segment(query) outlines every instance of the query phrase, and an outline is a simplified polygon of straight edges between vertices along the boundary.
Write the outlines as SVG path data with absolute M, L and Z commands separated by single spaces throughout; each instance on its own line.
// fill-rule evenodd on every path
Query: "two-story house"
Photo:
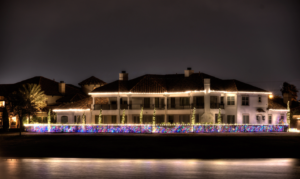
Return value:
M 140 123 L 140 117 L 141 108 L 143 108 L 143 123 L 152 123 L 152 118 L 154 107 L 156 111 L 156 124 L 165 123 L 191 123 L 191 116 L 195 108 L 195 123 L 216 123 L 218 114 L 220 109 L 222 119 L 222 123 L 229 124 L 280 124 L 286 122 L 286 107 L 269 108 L 269 98 L 273 93 L 262 89 L 242 82 L 237 80 L 225 80 L 217 78 L 201 72 L 195 73 L 190 67 L 181 74 L 156 75 L 145 75 L 132 79 L 128 79 L 128 74 L 124 71 L 119 74 L 119 79 L 103 86 L 99 87 L 88 93 L 91 97 L 89 101 L 85 102 L 81 101 L 74 102 L 73 104 L 61 105 L 53 111 L 57 112 L 58 119 L 58 123 L 80 123 L 80 117 L 84 113 L 86 117 L 86 124 L 97 124 L 100 111 L 102 108 L 103 123 L 108 124 L 120 124 L 124 112 L 125 114 L 125 123 L 129 124 Z

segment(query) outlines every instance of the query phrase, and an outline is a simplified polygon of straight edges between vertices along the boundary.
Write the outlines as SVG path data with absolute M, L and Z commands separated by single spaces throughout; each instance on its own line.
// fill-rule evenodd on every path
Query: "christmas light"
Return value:
M 260 125 L 222 124 L 221 125 L 215 124 L 209 124 L 181 125 L 177 125 L 169 124 L 165 125 L 133 124 L 84 124 L 80 125 L 76 124 L 51 124 L 50 126 L 47 124 L 24 124 L 26 132 L 48 132 L 50 128 L 50 132 L 83 133 L 161 133 L 159 134 L 168 133 L 228 133 L 266 132 L 285 132 L 289 126 L 285 125 Z

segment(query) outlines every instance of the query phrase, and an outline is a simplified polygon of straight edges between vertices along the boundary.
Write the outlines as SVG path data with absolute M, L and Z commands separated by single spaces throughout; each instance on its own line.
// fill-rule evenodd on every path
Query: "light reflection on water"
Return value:
M 243 159 L 223 160 L 177 159 L 119 159 L 75 159 L 53 158 L 44 158 L 40 159 L 0 159 L 0 179 L 31 179 L 64 178 L 68 179 L 79 178 L 130 178 L 134 179 L 147 178 L 216 178 L 270 178 L 274 179 L 278 178 L 282 179 L 297 178 L 300 176 L 300 171 L 299 160 L 295 159 Z

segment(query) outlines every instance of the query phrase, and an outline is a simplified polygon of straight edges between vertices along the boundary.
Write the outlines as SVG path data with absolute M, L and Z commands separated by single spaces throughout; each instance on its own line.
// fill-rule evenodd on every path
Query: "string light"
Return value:
M 74 124 L 51 124 L 50 127 L 50 132 L 55 132 L 78 133 L 162 133 L 160 134 L 167 133 L 224 133 L 228 132 L 230 133 L 253 132 L 284 132 L 288 129 L 288 125 L 262 125 L 228 124 L 221 124 L 223 125 L 215 124 L 206 124 L 184 125 L 156 125 L 153 131 L 153 125 L 149 124 L 87 124 L 80 124 L 82 125 Z M 25 124 L 25 130 L 29 132 L 41 132 L 41 133 L 49 131 L 49 124 Z

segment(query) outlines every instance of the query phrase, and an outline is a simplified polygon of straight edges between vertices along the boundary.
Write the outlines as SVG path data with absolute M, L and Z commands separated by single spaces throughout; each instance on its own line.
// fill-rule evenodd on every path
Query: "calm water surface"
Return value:
M 176 159 L 165 160 L 157 159 L 99 159 L 72 159 L 54 158 L 32 159 L 0 159 L 0 178 L 7 179 L 58 179 L 62 178 L 66 179 L 83 178 L 129 178 L 133 179 L 150 178 L 170 178 L 174 179 L 191 178 L 214 178 L 218 179 L 227 178 L 265 178 L 279 179 L 300 178 L 300 161 L 296 159 L 246 159 L 220 160 Z

